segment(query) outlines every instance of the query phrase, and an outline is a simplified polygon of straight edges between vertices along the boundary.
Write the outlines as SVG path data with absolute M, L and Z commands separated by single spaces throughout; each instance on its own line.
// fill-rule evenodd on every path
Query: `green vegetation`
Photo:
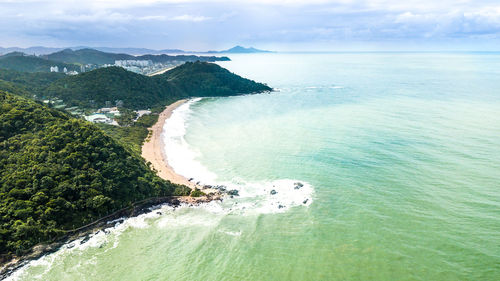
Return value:
M 143 109 L 171 103 L 181 98 L 204 96 L 224 96 L 254 93 L 273 90 L 269 87 L 241 77 L 215 64 L 203 62 L 189 62 L 160 75 L 149 77 L 127 71 L 123 68 L 115 67 L 102 68 L 75 76 L 68 76 L 53 83 L 43 91 L 44 96 L 61 98 L 66 104 L 73 106 L 88 107 L 90 101 L 94 101 L 97 107 L 104 106 L 106 101 L 122 100 L 125 108 L 136 109 Z
M 148 128 L 152 127 L 157 121 L 159 116 L 158 113 L 153 113 L 153 114 L 141 116 L 137 121 L 130 126 L 126 127 L 121 127 L 105 124 L 95 124 L 98 126 L 108 135 L 112 137 L 126 146 L 139 155 L 141 154 L 141 149 L 142 145 L 147 138 L 149 134 Z
M 0 69 L 0 90 L 6 91 L 32 98 L 32 94 L 40 94 L 46 86 L 62 78 L 66 77 L 66 75 L 62 73 L 39 72 L 35 73 L 22 72 L 4 69 Z
M 11 254 L 22 254 L 38 242 L 50 240 L 63 234 L 63 231 L 83 225 L 136 201 L 155 196 L 164 196 L 186 192 L 185 188 L 160 179 L 148 167 L 142 158 L 107 135 L 100 129 L 90 123 L 72 118 L 64 113 L 4 92 L 0 92 L 0 254 L 7 256 Z
M 58 67 L 61 73 L 65 67 L 69 71 L 79 71 L 80 67 L 74 64 L 70 64 L 54 61 L 48 60 L 40 57 L 24 55 L 19 55 L 19 53 L 14 54 L 7 54 L 3 56 L 0 56 L 0 68 L 19 71 L 26 72 L 50 72 L 50 67 L 54 66 Z
M 178 96 L 183 97 L 195 97 L 230 96 L 230 95 L 256 93 L 273 90 L 266 85 L 244 78 L 232 73 L 216 64 L 197 62 L 192 63 L 188 62 L 165 73 L 154 77 L 153 78 L 160 82 L 168 81 L 169 85 Z
M 121 127 L 122 126 L 128 127 L 134 124 L 134 122 L 137 117 L 138 116 L 136 112 L 130 109 L 129 109 L 122 107 L 120 108 L 119 109 L 120 115 L 115 118 L 115 119 Z
M 198 197 L 205 196 L 206 194 L 200 190 L 196 188 L 193 191 L 192 189 L 190 196 L 193 197 Z

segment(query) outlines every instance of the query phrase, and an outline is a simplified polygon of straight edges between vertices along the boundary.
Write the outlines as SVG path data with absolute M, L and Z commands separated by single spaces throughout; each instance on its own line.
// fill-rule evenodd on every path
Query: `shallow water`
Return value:
M 231 56 L 232 61 L 219 63 L 237 74 L 267 83 L 280 91 L 267 94 L 196 100 L 179 108 L 166 125 L 165 139 L 170 163 L 180 173 L 209 184 L 224 184 L 240 190 L 240 197 L 193 208 L 163 208 L 160 215 L 155 212 L 128 220 L 112 229 L 110 234 L 100 233 L 84 244 L 49 255 L 17 272 L 13 277 L 20 280 L 403 280 L 499 280 L 500 273 L 500 54 L 456 53 L 338 53 L 334 54 L 272 54 Z M 297 190 L 295 182 L 305 185 Z

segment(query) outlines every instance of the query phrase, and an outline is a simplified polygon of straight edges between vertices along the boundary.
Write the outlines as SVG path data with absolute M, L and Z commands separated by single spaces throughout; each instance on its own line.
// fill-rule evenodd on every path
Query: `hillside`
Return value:
M 114 64 L 115 60 L 126 60 L 135 59 L 135 57 L 131 55 L 125 54 L 107 53 L 87 48 L 74 51 L 70 49 L 64 49 L 64 50 L 47 55 L 47 59 L 62 62 L 68 63 L 91 64 Z
M 41 92 L 43 88 L 56 81 L 62 78 L 66 77 L 66 75 L 62 73 L 38 72 L 33 73 L 25 72 L 14 71 L 12 70 L 0 69 L 0 90 L 2 90 L 19 95 L 26 97 L 33 98 L 33 95 Z
M 141 199 L 157 196 L 186 193 L 185 189 L 160 179 L 147 167 L 142 158 L 124 147 L 90 123 L 72 118 L 62 112 L 48 108 L 31 101 L 0 91 L 0 253 L 4 258 L 12 254 L 21 254 L 39 242 L 49 240 L 62 234 L 63 230 L 75 228 Z
M 232 73 L 216 64 L 196 62 L 194 63 L 186 63 L 163 74 L 152 78 L 162 82 L 166 80 L 178 95 L 182 97 L 194 97 L 227 96 L 241 94 L 258 93 L 272 90 L 273 89 L 264 84 L 247 79 Z
M 183 64 L 161 75 L 149 77 L 127 71 L 122 68 L 116 67 L 101 68 L 93 71 L 74 76 L 68 76 L 56 81 L 44 90 L 43 95 L 62 99 L 66 104 L 84 107 L 89 107 L 89 103 L 92 99 L 97 107 L 103 107 L 106 101 L 113 102 L 117 100 L 122 100 L 125 108 L 138 109 L 150 108 L 170 103 L 180 98 L 203 96 L 224 96 L 262 92 L 273 90 L 267 86 L 247 79 L 234 74 L 215 64 L 200 62 Z
M 99 65 L 106 64 L 114 64 L 116 60 L 150 60 L 156 63 L 163 63 L 177 61 L 183 62 L 184 61 L 195 61 L 199 60 L 204 61 L 226 61 L 230 59 L 226 57 L 203 56 L 187 55 L 170 56 L 172 55 L 149 55 L 135 56 L 127 54 L 109 53 L 87 48 L 85 49 L 75 50 L 67 49 L 47 55 L 46 58 L 50 60 L 67 63 L 86 64 L 95 64 Z
M 32 56 L 20 55 L 20 53 L 11 53 L 0 57 L 0 68 L 18 71 L 25 72 L 50 72 L 50 67 L 55 66 L 59 67 L 59 71 L 61 71 L 66 67 L 68 71 L 79 71 L 79 67 L 76 65 L 53 61 L 45 59 L 40 57 Z
M 99 69 L 74 76 L 69 76 L 59 80 L 50 85 L 44 92 L 45 95 L 60 98 L 64 100 L 66 104 L 84 107 L 89 107 L 89 101 L 93 100 L 97 107 L 103 107 L 106 101 L 110 101 L 113 103 L 117 100 L 122 100 L 125 107 L 136 109 L 146 108 L 172 101 L 174 97 L 169 89 L 165 87 L 161 87 L 149 77 L 131 72 L 119 67 L 110 67 Z

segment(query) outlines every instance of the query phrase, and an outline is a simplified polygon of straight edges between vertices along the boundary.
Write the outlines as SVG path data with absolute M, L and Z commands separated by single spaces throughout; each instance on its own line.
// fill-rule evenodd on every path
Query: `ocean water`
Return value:
M 175 209 L 168 207 L 128 220 L 94 236 L 86 243 L 75 242 L 22 268 L 11 277 L 17 280 L 500 280 L 500 53 L 334 53 L 330 54 L 264 54 L 231 56 L 232 61 L 219 63 L 237 74 L 268 84 L 278 90 L 272 93 L 224 98 L 208 98 L 196 99 L 178 108 L 165 126 L 164 137 L 170 163 L 179 173 L 208 184 L 223 184 L 239 190 L 241 196 L 192 208 L 185 206 Z

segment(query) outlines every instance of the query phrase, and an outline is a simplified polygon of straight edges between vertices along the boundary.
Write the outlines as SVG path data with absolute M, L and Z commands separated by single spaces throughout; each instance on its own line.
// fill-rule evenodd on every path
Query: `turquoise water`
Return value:
M 334 54 L 272 54 L 231 56 L 232 61 L 220 64 L 242 76 L 267 83 L 280 91 L 267 94 L 196 100 L 179 108 L 166 125 L 165 138 L 169 160 L 178 172 L 206 183 L 221 183 L 240 190 L 240 197 L 193 208 L 183 207 L 176 210 L 164 206 L 159 214 L 155 212 L 128 220 L 111 229 L 110 234 L 98 233 L 88 242 L 80 245 L 79 241 L 20 270 L 13 277 L 22 280 L 38 279 L 43 280 L 500 280 L 500 54 L 454 53 L 338 53 Z M 305 185 L 295 190 L 296 181 Z

